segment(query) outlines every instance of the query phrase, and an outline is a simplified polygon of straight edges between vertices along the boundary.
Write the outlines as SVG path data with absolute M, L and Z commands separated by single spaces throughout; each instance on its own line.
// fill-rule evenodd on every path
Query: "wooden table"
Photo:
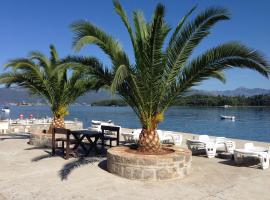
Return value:
M 85 130 L 79 130 L 71 131 L 71 133 L 74 137 L 77 142 L 76 143 L 73 149 L 74 151 L 76 150 L 81 146 L 85 153 L 85 156 L 88 156 L 92 149 L 95 148 L 96 152 L 99 153 L 99 151 L 97 147 L 97 144 L 98 140 L 102 138 L 102 133 L 95 131 Z M 89 149 L 87 149 L 83 142 L 83 141 L 85 138 L 87 139 L 90 144 L 90 145 Z M 94 138 L 94 140 L 91 139 Z

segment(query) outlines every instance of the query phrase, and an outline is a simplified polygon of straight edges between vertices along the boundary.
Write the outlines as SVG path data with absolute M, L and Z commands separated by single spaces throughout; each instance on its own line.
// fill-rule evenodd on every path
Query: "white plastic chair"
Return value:
M 205 152 L 205 143 L 200 141 L 196 140 L 187 139 L 186 142 L 186 143 L 188 147 L 188 150 L 189 148 L 192 152 L 193 153 L 200 153 Z
M 107 121 L 108 122 L 102 121 L 92 120 L 91 123 L 91 125 L 90 129 L 96 131 L 101 132 L 101 125 L 110 126 L 114 126 L 114 124 L 111 120 Z M 120 128 L 120 134 L 121 132 L 121 126 Z
M 9 128 L 9 121 L 0 121 L 0 132 L 2 133 L 6 133 Z
M 216 137 L 215 139 L 216 147 L 217 151 L 226 151 L 225 143 L 227 140 L 227 138 L 225 137 Z
M 131 133 L 121 133 L 125 142 L 133 142 L 133 134 Z
M 166 135 L 167 139 L 168 137 L 169 142 L 170 142 L 177 146 L 180 146 L 182 142 L 183 138 L 181 134 L 175 134 L 174 132 L 170 131 L 163 131 L 163 134 Z
M 268 152 L 260 152 L 259 155 L 260 163 L 261 167 L 263 170 L 269 168 L 269 156 Z
M 181 146 L 183 139 L 182 135 L 178 134 L 176 135 L 172 135 L 174 145 L 179 146 Z
M 234 154 L 235 146 L 236 146 L 234 141 L 226 141 L 225 144 L 225 151 L 228 153 Z
M 244 149 L 235 149 L 234 152 L 234 159 L 236 163 L 236 164 L 240 164 L 243 162 L 243 158 L 246 157 L 251 157 L 258 158 L 260 162 L 260 166 L 262 169 L 266 169 L 269 168 L 269 161 L 270 157 L 269 153 L 270 151 L 265 150 L 265 148 L 263 147 L 256 147 L 252 144 L 254 143 L 247 143 L 244 145 Z
M 133 135 L 133 140 L 136 144 L 139 140 L 139 138 L 141 131 L 141 129 L 135 129 L 135 131 L 134 129 L 132 133 Z
M 207 142 L 205 145 L 206 154 L 208 158 L 214 158 L 216 155 L 216 146 L 214 142 Z
M 169 143 L 173 141 L 171 134 L 167 134 L 169 133 L 167 131 L 157 130 L 158 135 L 161 142 L 164 143 Z

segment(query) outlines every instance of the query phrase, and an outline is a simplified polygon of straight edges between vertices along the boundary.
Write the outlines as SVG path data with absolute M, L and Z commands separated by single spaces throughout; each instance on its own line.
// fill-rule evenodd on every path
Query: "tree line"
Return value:
M 222 106 L 226 105 L 235 106 L 270 106 L 270 95 L 257 95 L 248 97 L 244 96 L 224 96 L 218 95 L 220 96 L 199 95 L 189 95 L 191 96 L 186 96 L 179 99 L 173 104 L 176 106 Z M 127 106 L 127 105 L 123 100 L 119 99 L 111 99 L 109 100 L 105 100 L 99 101 L 92 103 L 92 106 Z
M 176 101 L 175 105 L 182 106 L 222 106 L 226 105 L 235 106 L 270 106 L 270 95 L 257 95 L 248 97 L 242 96 L 217 96 L 197 95 L 192 95 L 190 96 L 184 97 Z

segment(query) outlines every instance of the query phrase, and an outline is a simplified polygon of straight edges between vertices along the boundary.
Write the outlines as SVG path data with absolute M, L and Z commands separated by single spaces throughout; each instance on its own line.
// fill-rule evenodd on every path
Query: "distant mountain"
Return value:
M 21 102 L 36 103 L 44 103 L 45 101 L 40 97 L 29 95 L 29 94 L 26 89 L 18 88 L 0 88 L 0 104 L 13 103 Z M 216 96 L 220 95 L 227 96 L 251 96 L 263 94 L 270 94 L 270 90 L 266 89 L 257 88 L 251 89 L 241 87 L 234 90 L 216 91 L 196 90 L 192 90 L 187 94 L 189 95 L 196 94 L 207 95 Z M 77 103 L 83 103 L 90 104 L 94 102 L 111 99 L 118 99 L 118 97 L 116 96 L 112 96 L 109 91 L 104 90 L 100 90 L 99 92 L 92 91 L 81 97 L 77 100 Z
M 24 102 L 43 102 L 43 100 L 41 98 L 34 96 L 29 95 L 29 94 L 25 89 L 17 88 L 0 88 L 0 103 L 2 104 L 11 103 Z
M 0 88 L 0 104 L 15 103 L 21 102 L 32 103 L 43 103 L 45 102 L 41 97 L 37 96 L 30 95 L 27 90 L 20 88 Z M 100 90 L 99 92 L 92 91 L 87 93 L 87 94 L 78 98 L 77 103 L 83 103 L 90 104 L 96 101 L 98 101 L 110 99 L 116 99 L 116 97 L 112 96 L 108 91 L 104 90 Z
M 217 91 L 212 91 L 198 90 L 194 90 L 189 93 L 194 94 L 201 94 L 206 95 L 219 96 L 217 95 L 226 96 L 246 96 L 246 97 L 250 96 L 266 94 L 270 94 L 270 89 L 266 89 L 258 88 L 249 89 L 244 87 L 240 87 L 238 88 L 233 90 Z

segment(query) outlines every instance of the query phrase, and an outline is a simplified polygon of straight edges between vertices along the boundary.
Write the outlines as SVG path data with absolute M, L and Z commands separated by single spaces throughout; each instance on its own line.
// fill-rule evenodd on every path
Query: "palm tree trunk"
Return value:
M 139 138 L 139 143 L 138 151 L 148 153 L 153 153 L 158 152 L 161 148 L 161 144 L 159 138 L 159 137 L 156 130 L 152 130 L 142 129 L 142 131 Z
M 54 116 L 53 119 L 53 120 L 49 128 L 48 133 L 52 133 L 52 129 L 55 128 L 65 128 L 64 117 L 58 117 Z

